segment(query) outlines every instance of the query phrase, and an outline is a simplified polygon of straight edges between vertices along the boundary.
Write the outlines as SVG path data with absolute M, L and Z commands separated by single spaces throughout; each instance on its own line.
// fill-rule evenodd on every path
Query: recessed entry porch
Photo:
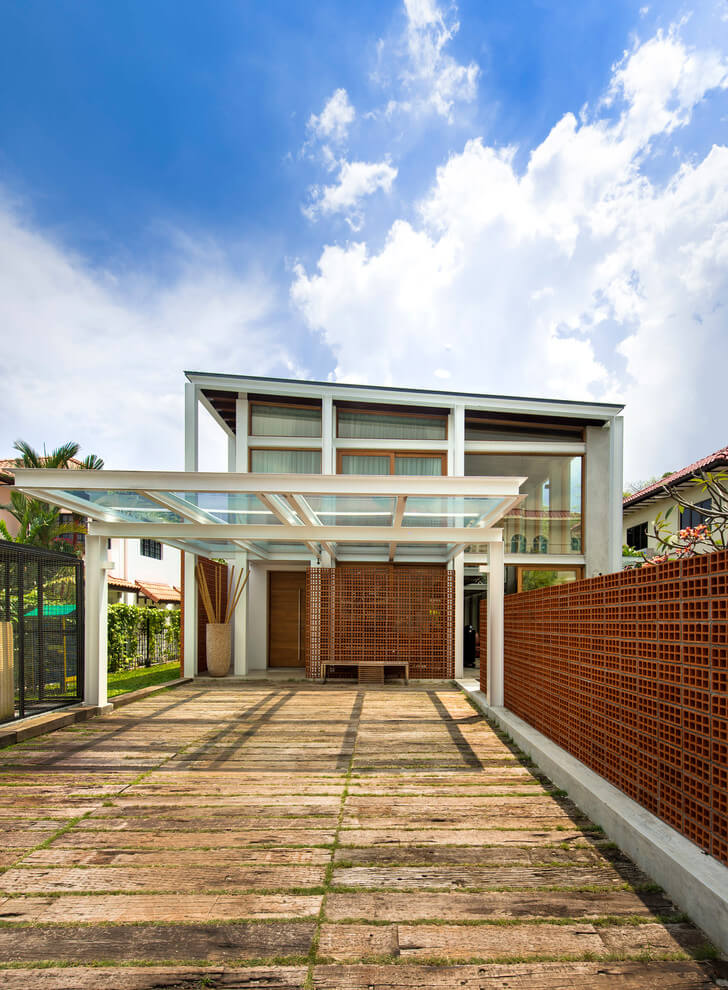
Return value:
M 86 701 L 106 703 L 106 542 L 109 537 L 153 538 L 183 551 L 184 615 L 184 675 L 198 675 L 198 611 L 195 566 L 197 559 L 220 560 L 249 571 L 249 582 L 232 619 L 233 676 L 246 677 L 265 671 L 304 670 L 311 679 L 321 677 L 326 663 L 338 665 L 360 661 L 409 661 L 411 678 L 423 679 L 462 676 L 465 559 L 468 547 L 478 548 L 478 564 L 489 571 L 489 642 L 481 650 L 490 657 L 493 701 L 497 703 L 502 682 L 503 542 L 499 521 L 521 501 L 522 477 L 462 477 L 244 474 L 193 472 L 85 472 L 81 475 L 44 469 L 17 471 L 16 483 L 22 490 L 89 519 L 86 556 Z

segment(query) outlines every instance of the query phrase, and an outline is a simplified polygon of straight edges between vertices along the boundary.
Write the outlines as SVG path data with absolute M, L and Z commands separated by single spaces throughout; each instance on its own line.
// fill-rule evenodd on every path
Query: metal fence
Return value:
M 127 631 L 123 636 L 122 657 L 117 667 L 110 663 L 110 670 L 132 670 L 180 660 L 180 635 L 179 624 L 172 623 L 172 614 L 169 613 L 168 622 L 160 629 L 155 628 L 150 618 L 142 619 L 136 629 Z
M 75 556 L 48 551 L 25 545 L 0 541 L 0 722 L 79 702 L 83 693 L 84 647 L 84 619 L 83 562 Z

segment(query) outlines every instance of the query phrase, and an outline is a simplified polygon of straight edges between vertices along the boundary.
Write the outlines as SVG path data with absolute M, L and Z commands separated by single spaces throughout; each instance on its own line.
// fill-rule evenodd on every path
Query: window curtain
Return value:
M 251 404 L 251 433 L 255 436 L 281 436 L 304 437 L 321 437 L 321 410 L 316 408 L 311 409 L 280 406 L 271 406 Z
M 372 455 L 342 455 L 342 474 L 381 475 L 390 475 L 390 459 L 389 455 L 382 456 Z
M 251 471 L 262 473 L 298 473 L 321 474 L 321 452 L 317 450 L 251 450 Z
M 361 439 L 400 439 L 435 440 L 446 439 L 446 422 L 444 418 L 412 417 L 396 415 L 372 414 L 339 410 L 338 415 L 338 434 L 340 438 Z
M 442 474 L 442 459 L 439 455 L 432 457 L 427 457 L 395 456 L 395 475 L 423 476 L 438 476 Z

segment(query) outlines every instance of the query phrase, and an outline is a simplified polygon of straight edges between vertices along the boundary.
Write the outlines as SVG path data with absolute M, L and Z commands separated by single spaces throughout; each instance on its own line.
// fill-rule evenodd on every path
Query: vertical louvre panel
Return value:
M 307 673 L 309 677 L 322 677 L 322 662 L 393 661 L 409 661 L 410 678 L 454 678 L 454 645 L 455 593 L 454 572 L 441 568 L 410 566 L 375 565 L 309 569 L 307 573 L 306 596 L 307 600 L 306 633 L 308 646 Z

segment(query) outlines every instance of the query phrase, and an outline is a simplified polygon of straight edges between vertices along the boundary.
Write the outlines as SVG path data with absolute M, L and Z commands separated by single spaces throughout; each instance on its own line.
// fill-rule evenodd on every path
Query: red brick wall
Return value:
M 407 660 L 411 678 L 454 678 L 454 642 L 455 596 L 454 572 L 441 567 L 400 565 L 348 566 L 331 568 L 309 568 L 307 575 L 307 676 L 317 678 L 321 676 L 321 661 L 384 660 L 388 659 Z
M 505 598 L 505 703 L 508 708 L 718 859 L 728 864 L 728 550 L 512 596 Z

